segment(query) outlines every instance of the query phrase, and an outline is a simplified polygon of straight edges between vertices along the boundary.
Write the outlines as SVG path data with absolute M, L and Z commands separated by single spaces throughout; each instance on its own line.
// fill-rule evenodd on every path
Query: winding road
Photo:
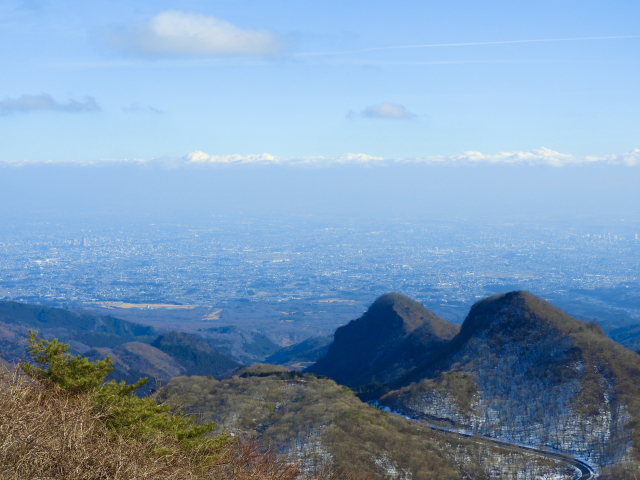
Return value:
M 588 464 L 580 460 L 569 455 L 551 452 L 534 447 L 521 445 L 499 440 L 485 436 L 460 433 L 428 422 L 424 420 L 418 420 L 387 410 L 391 413 L 406 419 L 418 422 L 434 431 L 445 434 L 467 439 L 475 440 L 482 443 L 488 443 L 499 446 L 506 449 L 517 451 L 522 451 L 536 454 L 548 458 L 561 461 L 577 469 L 581 472 L 581 476 L 573 480 L 594 480 L 596 477 L 594 468 Z

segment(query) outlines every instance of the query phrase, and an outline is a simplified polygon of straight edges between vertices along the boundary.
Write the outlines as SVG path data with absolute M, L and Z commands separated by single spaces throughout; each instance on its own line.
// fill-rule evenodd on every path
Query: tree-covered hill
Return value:
M 444 421 L 473 433 L 479 433 L 531 445 L 542 445 L 585 458 L 601 467 L 629 465 L 640 460 L 640 433 L 637 426 L 640 422 L 640 356 L 607 338 L 597 325 L 579 321 L 540 298 L 525 292 L 518 291 L 494 296 L 477 303 L 473 306 L 458 335 L 437 355 L 394 384 L 406 386 L 383 396 L 380 403 L 412 417 Z
M 233 325 L 227 325 L 223 326 L 199 329 L 198 333 L 202 335 L 205 341 L 222 353 L 237 362 L 247 365 L 262 361 L 279 350 L 280 346 L 265 335 L 257 331 L 243 328 Z
M 503 478 L 542 478 L 571 479 L 574 473 L 563 464 L 533 455 L 522 454 L 496 447 L 434 432 L 426 426 L 382 411 L 359 400 L 349 388 L 338 385 L 331 379 L 305 373 L 283 371 L 283 367 L 260 365 L 242 369 L 238 374 L 220 381 L 205 377 L 177 377 L 172 379 L 161 392 L 162 398 L 169 404 L 179 405 L 188 413 L 196 414 L 205 420 L 214 420 L 222 431 L 238 435 L 253 435 L 264 447 L 297 457 L 307 472 L 311 473 L 329 465 L 338 471 L 361 478 L 393 480 L 409 479 L 416 480 L 494 478 L 497 470 Z
M 378 298 L 361 317 L 336 330 L 334 340 L 325 356 L 305 371 L 330 377 L 339 383 L 352 387 L 373 383 L 389 383 L 405 375 L 453 338 L 458 331 L 458 327 L 447 322 L 425 308 L 417 302 L 401 294 L 389 293 Z
M 151 345 L 172 357 L 184 368 L 187 375 L 207 375 L 218 377 L 231 370 L 241 367 L 241 365 L 222 354 L 198 336 L 184 332 L 172 331 L 159 336 L 153 341 Z
M 85 314 L 80 315 L 65 309 L 33 305 L 9 301 L 0 301 L 0 343 L 3 347 L 4 354 L 11 360 L 16 360 L 23 357 L 28 328 L 39 330 L 41 336 L 47 338 L 58 338 L 72 344 L 76 351 L 81 353 L 92 348 L 113 348 L 125 343 L 135 341 L 149 343 L 159 334 L 153 327 L 143 325 L 108 316 L 101 316 Z
M 126 337 L 148 337 L 158 335 L 153 327 L 141 325 L 109 316 L 98 316 L 85 314 L 81 315 L 64 309 L 20 303 L 11 301 L 0 301 L 0 322 L 24 325 L 40 329 L 64 329 L 81 332 L 92 332 L 109 334 Z
M 80 354 L 93 360 L 104 359 L 108 354 L 115 361 L 114 369 L 107 378 L 132 383 L 147 376 L 150 380 L 145 387 L 138 390 L 136 394 L 148 394 L 156 387 L 155 380 L 166 381 L 175 376 L 187 374 L 211 375 L 218 377 L 231 370 L 238 368 L 240 364 L 223 355 L 197 335 L 179 332 L 158 333 L 153 327 L 143 325 L 108 316 L 80 315 L 67 310 L 12 302 L 0 302 L 0 354 L 4 360 L 14 363 L 26 360 L 26 348 L 28 341 L 29 329 L 37 330 L 41 338 L 50 339 L 57 338 L 71 345 L 73 353 Z M 274 350 L 273 346 L 266 345 L 268 351 Z
M 149 379 L 146 385 L 135 391 L 137 395 L 148 394 L 157 388 L 157 382 L 164 383 L 173 377 L 185 374 L 187 370 L 177 360 L 160 350 L 150 345 L 139 342 L 131 342 L 117 346 L 113 349 L 105 348 L 93 348 L 82 355 L 91 361 L 102 360 L 109 356 L 114 364 L 113 369 L 107 376 L 107 380 L 125 381 L 128 385 L 134 383 L 140 378 L 145 377 Z

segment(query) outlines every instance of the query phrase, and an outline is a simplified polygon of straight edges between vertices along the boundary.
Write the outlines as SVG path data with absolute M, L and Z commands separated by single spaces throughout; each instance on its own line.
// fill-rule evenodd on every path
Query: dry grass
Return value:
M 104 423 L 106 412 L 97 411 L 88 395 L 70 396 L 32 381 L 17 371 L 0 368 L 0 479 L 42 479 L 87 480 L 91 479 L 136 480 L 148 479 L 181 480 L 211 479 L 216 480 L 297 480 L 303 478 L 296 464 L 278 459 L 275 455 L 264 452 L 252 440 L 240 439 L 219 448 L 214 452 L 186 451 L 164 438 L 142 440 L 113 433 Z M 339 478 L 332 472 L 324 472 L 319 478 L 330 480 Z

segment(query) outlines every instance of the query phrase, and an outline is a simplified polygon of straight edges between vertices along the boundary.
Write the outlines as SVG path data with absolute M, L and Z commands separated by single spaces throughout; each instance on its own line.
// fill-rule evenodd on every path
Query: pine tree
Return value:
M 96 409 L 102 412 L 105 423 L 117 434 L 132 436 L 142 439 L 155 436 L 161 436 L 174 440 L 181 448 L 207 450 L 213 453 L 220 447 L 230 442 L 227 436 L 218 436 L 215 441 L 205 436 L 216 431 L 213 422 L 197 425 L 193 417 L 172 414 L 170 405 L 156 403 L 154 399 L 149 397 L 139 398 L 134 395 L 135 390 L 148 382 L 146 377 L 131 385 L 113 380 L 105 383 L 105 378 L 113 369 L 113 362 L 108 355 L 104 360 L 93 362 L 79 355 L 75 357 L 68 353 L 72 346 L 59 342 L 57 338 L 51 341 L 36 338 L 39 332 L 30 330 L 28 349 L 34 362 L 39 366 L 24 363 L 21 368 L 27 375 L 49 387 L 73 396 L 90 395 Z

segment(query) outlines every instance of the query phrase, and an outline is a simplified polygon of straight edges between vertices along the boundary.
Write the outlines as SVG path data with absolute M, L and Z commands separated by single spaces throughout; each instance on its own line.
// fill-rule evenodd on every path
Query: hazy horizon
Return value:
M 37 165 L 0 168 L 0 215 L 5 218 L 21 217 L 25 220 L 50 215 L 58 217 L 105 215 L 124 218 L 146 215 L 156 219 L 199 221 L 213 215 L 302 215 L 406 217 L 440 219 L 464 217 L 499 220 L 574 220 L 587 218 L 606 220 L 637 219 L 640 202 L 640 168 L 621 166 L 586 166 L 557 168 L 546 166 L 432 166 L 417 164 L 395 164 L 371 167 L 347 165 L 325 167 L 302 167 L 271 165 L 230 165 L 167 169 L 163 167 L 130 165 L 88 166 Z

